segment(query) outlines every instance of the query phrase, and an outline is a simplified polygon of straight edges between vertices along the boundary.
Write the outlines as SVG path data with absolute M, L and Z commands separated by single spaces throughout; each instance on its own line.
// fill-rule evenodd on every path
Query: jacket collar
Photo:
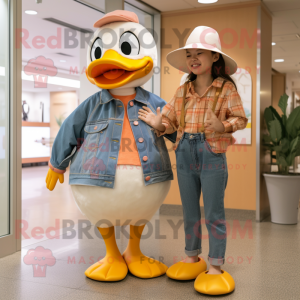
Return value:
M 136 87 L 136 93 L 135 100 L 136 100 L 143 103 L 143 104 L 147 105 L 148 101 L 148 96 L 147 92 L 142 88 L 140 87 Z M 102 89 L 101 94 L 101 103 L 105 104 L 106 103 L 113 99 L 115 99 L 109 92 L 107 89 Z
M 209 86 L 209 90 L 211 86 L 217 87 L 221 87 L 224 80 L 224 78 L 223 78 L 219 76 L 220 77 L 215 78 L 212 83 L 210 87 Z M 190 93 L 193 95 L 195 92 L 194 88 L 194 84 L 195 80 L 190 82 L 189 81 L 187 88 L 187 94 Z

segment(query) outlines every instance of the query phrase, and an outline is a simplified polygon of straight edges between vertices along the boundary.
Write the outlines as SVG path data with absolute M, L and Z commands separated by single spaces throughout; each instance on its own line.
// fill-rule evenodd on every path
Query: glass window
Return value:
M 9 73 L 8 64 L 9 60 L 8 49 L 9 45 L 8 10 L 8 0 L 0 0 L 0 38 L 1 42 L 0 53 L 0 189 L 1 193 L 0 198 L 0 236 L 6 235 L 10 233 L 9 230 L 9 106 Z

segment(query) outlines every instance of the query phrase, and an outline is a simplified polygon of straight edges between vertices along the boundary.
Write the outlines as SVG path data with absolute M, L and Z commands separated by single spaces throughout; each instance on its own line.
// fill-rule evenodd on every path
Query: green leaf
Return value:
M 282 136 L 285 137 L 286 137 L 287 133 L 286 135 L 286 130 L 283 124 L 282 118 L 281 117 L 278 113 L 276 109 L 274 107 L 270 106 L 270 110 L 272 111 L 274 118 L 278 120 L 280 123 L 282 131 Z
M 293 160 L 294 162 L 295 155 L 291 153 L 290 152 L 288 156 L 287 154 L 286 161 L 288 165 L 288 166 L 292 166 L 293 164 Z
M 284 115 L 286 115 L 286 110 L 289 96 L 285 93 L 280 97 L 279 103 L 278 101 L 278 105 L 281 109 Z
M 282 123 L 282 119 L 281 116 L 280 116 L 275 108 L 271 106 L 269 106 L 270 110 L 272 111 L 274 119 L 275 118 L 279 120 L 277 121 L 281 121 L 279 122 Z
M 300 144 L 300 138 L 298 135 L 296 138 L 291 141 L 290 148 L 290 153 L 295 154 L 299 152 Z
M 56 121 L 60 128 L 65 119 L 63 116 L 65 113 L 64 113 L 62 114 L 58 117 L 55 116 Z
M 282 146 L 280 145 L 276 145 L 278 146 L 274 146 L 273 150 L 274 148 L 274 151 L 279 152 L 283 151 L 282 150 Z
M 282 115 L 282 123 L 285 128 L 287 121 L 287 116 L 286 115 Z
M 59 126 L 61 126 L 60 121 L 61 123 L 60 119 L 55 116 L 56 121 Z
M 285 128 L 283 124 L 282 118 L 278 113 L 276 109 L 274 107 L 270 106 L 270 110 L 272 111 L 274 118 L 275 119 L 276 119 L 280 122 L 282 133 L 282 137 L 285 137 L 286 136 L 286 132 Z
M 299 146 L 295 153 L 295 157 L 300 156 L 300 148 Z
M 266 122 L 268 130 L 270 133 L 270 129 L 269 122 L 275 119 L 274 118 L 271 108 L 270 110 L 270 107 L 267 107 L 264 112 L 264 118 Z
M 269 122 L 270 128 L 270 134 L 271 138 L 274 143 L 278 143 L 281 140 L 282 136 L 282 128 L 279 121 L 276 119 L 274 120 Z
M 279 158 L 277 160 L 277 164 L 279 165 L 288 166 L 288 165 L 284 157 L 283 156 L 279 156 Z
M 299 136 L 300 126 L 300 106 L 298 106 L 292 111 L 287 120 L 286 128 L 288 133 L 292 138 L 293 140 L 298 134 Z
M 272 141 L 270 135 L 268 134 L 264 134 L 263 137 L 263 141 L 267 144 L 271 142 Z
M 290 143 L 288 139 L 287 138 L 283 138 L 281 141 L 280 145 L 282 146 L 282 150 L 280 150 L 284 153 L 287 153 L 289 149 Z
M 273 147 L 275 147 L 271 144 L 265 144 L 263 143 L 262 145 L 267 148 L 269 148 L 266 150 L 270 150 L 273 151 Z

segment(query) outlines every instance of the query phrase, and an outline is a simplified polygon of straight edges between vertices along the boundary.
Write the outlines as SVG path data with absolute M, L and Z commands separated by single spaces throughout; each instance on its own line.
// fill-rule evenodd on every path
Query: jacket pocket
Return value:
M 86 124 L 84 128 L 84 131 L 89 134 L 97 133 L 103 131 L 108 125 L 108 121 L 103 121 L 101 122 L 89 124 Z
M 102 121 L 98 122 L 94 122 L 90 124 L 86 124 L 83 130 L 87 133 L 86 140 L 85 144 L 86 158 L 90 158 L 96 155 L 97 149 L 101 148 L 104 141 L 106 135 L 105 133 L 108 126 L 108 121 Z

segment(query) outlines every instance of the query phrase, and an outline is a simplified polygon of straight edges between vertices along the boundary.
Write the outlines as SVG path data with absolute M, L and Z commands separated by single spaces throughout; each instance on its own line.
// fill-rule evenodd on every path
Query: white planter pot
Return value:
M 263 174 L 265 178 L 270 203 L 271 217 L 271 222 L 275 223 L 284 224 L 297 224 L 298 220 L 298 208 L 300 196 L 300 176 L 287 175 Z

